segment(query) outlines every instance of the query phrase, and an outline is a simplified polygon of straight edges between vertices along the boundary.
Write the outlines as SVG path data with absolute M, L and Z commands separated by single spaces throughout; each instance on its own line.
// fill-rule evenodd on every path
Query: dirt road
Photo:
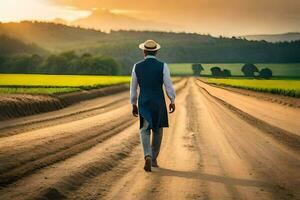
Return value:
M 275 117 L 269 118 L 267 124 L 276 125 L 275 129 L 270 129 L 266 124 L 260 123 L 256 125 L 229 106 L 224 104 L 227 93 L 213 93 L 214 88 L 210 88 L 210 95 L 206 84 L 200 83 L 193 78 L 176 84 L 177 92 L 177 110 L 170 118 L 170 129 L 165 129 L 162 148 L 159 158 L 160 168 L 154 169 L 152 173 L 144 173 L 143 168 L 143 157 L 141 147 L 139 143 L 138 121 L 130 115 L 130 109 L 127 92 L 87 101 L 80 104 L 62 110 L 24 118 L 1 122 L 0 129 L 0 200 L 23 199 L 129 199 L 279 199 L 300 199 L 300 153 L 297 147 L 297 135 L 300 129 L 296 122 L 291 129 Z M 280 141 L 280 137 L 274 137 L 269 132 L 276 131 L 276 127 L 293 135 L 296 139 L 296 146 Z M 231 101 L 227 104 L 232 104 L 247 114 L 253 115 L 253 109 L 247 110 L 247 102 L 242 109 L 240 103 Z M 286 109 L 280 105 L 256 100 L 258 105 L 262 103 L 277 109 Z M 300 110 L 294 110 L 297 118 Z M 244 100 L 248 102 L 249 98 L 245 96 Z M 257 116 L 264 116 L 261 111 Z M 268 114 L 272 116 L 273 109 Z M 287 114 L 284 120 L 291 115 Z M 261 121 L 266 120 L 258 117 Z

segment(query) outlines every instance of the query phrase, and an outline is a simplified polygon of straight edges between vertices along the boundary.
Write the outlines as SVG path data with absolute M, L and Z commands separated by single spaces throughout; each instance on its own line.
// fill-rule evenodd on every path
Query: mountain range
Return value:
M 70 22 L 60 19 L 55 19 L 54 22 L 68 25 L 79 26 L 84 28 L 88 28 L 95 29 L 103 31 L 108 32 L 112 30 L 137 30 L 144 31 L 142 30 L 155 31 L 171 31 L 169 30 L 176 31 L 183 30 L 185 26 L 178 24 L 172 24 L 160 23 L 156 20 L 145 20 L 119 13 L 117 14 L 107 9 L 100 9 L 96 10 L 93 10 L 90 15 Z M 290 41 L 300 40 L 300 32 L 289 32 L 291 33 L 273 34 L 247 35 L 241 37 L 251 40 L 258 40 L 256 41 L 264 40 L 269 42 L 273 42 Z
M 85 28 L 91 28 L 108 32 L 112 30 L 152 30 L 161 31 L 176 30 L 177 26 L 174 26 L 157 22 L 153 20 L 145 20 L 121 14 L 116 14 L 106 9 L 101 9 L 99 10 L 94 10 L 89 16 L 79 19 L 70 22 L 69 25 L 73 25 L 78 26 Z
M 249 40 L 264 40 L 270 42 L 278 42 L 289 41 L 293 41 L 300 40 L 300 32 L 289 32 L 291 33 L 275 34 L 269 34 L 255 35 L 251 35 L 241 36 Z

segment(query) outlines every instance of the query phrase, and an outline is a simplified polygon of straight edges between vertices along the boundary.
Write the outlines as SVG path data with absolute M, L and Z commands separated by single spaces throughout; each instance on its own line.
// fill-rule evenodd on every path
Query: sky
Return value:
M 271 34 L 289 32 L 300 32 L 300 0 L 153 0 L 149 1 L 137 0 L 0 0 L 0 21 L 4 22 L 13 21 L 18 21 L 27 19 L 46 20 L 52 20 L 55 18 L 60 18 L 71 21 L 80 18 L 84 18 L 91 14 L 96 10 L 105 9 L 120 17 L 130 17 L 139 21 L 144 20 L 150 30 L 153 24 L 158 23 L 162 25 L 166 24 L 170 31 L 176 31 L 195 32 L 205 34 L 230 36 L 234 35 Z M 118 23 L 116 20 L 111 23 Z

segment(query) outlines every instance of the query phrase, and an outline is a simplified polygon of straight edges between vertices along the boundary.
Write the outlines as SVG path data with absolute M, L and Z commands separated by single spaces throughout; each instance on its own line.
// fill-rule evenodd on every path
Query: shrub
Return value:
M 272 73 L 271 69 L 267 68 L 263 68 L 260 72 L 260 77 L 266 79 L 270 79 L 272 77 L 273 73 Z
M 221 77 L 222 75 L 222 71 L 220 67 L 214 66 L 216 67 L 213 67 L 210 69 L 212 74 L 212 76 L 217 77 Z
M 195 63 L 196 64 L 192 64 L 193 75 L 194 74 L 196 76 L 200 76 L 202 70 L 203 72 L 204 69 L 200 63 L 199 64 Z
M 253 64 L 246 64 L 242 67 L 241 71 L 244 73 L 245 77 L 255 77 L 255 74 L 253 73 L 258 72 L 259 72 L 258 68 Z

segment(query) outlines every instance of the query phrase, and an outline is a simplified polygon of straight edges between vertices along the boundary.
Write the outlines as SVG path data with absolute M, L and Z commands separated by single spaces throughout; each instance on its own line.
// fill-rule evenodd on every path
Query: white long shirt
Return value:
M 170 75 L 170 72 L 167 64 L 165 63 L 164 62 L 163 75 L 163 82 L 167 95 L 171 102 L 171 103 L 175 103 L 175 96 L 176 98 L 175 92 Z M 130 100 L 131 104 L 135 105 L 137 104 L 138 92 L 138 86 L 137 77 L 135 71 L 135 66 L 134 64 L 132 71 L 131 81 L 130 88 Z M 150 58 L 156 58 L 155 56 L 151 56 L 149 55 L 145 57 L 145 59 Z

